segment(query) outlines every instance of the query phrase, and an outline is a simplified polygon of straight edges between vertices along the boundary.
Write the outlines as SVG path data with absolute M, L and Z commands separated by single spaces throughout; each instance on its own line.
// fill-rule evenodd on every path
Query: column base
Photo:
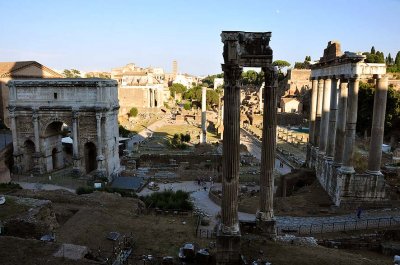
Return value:
M 238 234 L 227 234 L 223 233 L 222 229 L 222 225 L 220 225 L 217 234 L 217 238 L 216 245 L 217 249 L 216 258 L 216 265 L 237 265 L 241 264 L 241 257 L 240 253 L 241 249 L 241 242 L 240 244 L 241 237 L 240 230 Z
M 277 235 L 276 220 L 274 219 L 268 220 L 264 220 L 257 218 L 256 221 L 257 227 L 261 230 L 261 234 L 266 237 L 270 239 L 275 240 Z
M 355 171 L 354 167 L 348 166 L 342 166 L 339 168 L 339 172 L 343 174 L 354 174 L 355 172 Z
M 383 176 L 383 175 L 380 170 L 377 171 L 369 170 L 368 169 L 364 172 L 367 174 L 379 176 Z

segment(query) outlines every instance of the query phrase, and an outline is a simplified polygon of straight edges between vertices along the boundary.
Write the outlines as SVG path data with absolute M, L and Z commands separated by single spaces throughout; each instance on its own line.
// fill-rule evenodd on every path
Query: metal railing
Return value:
M 197 237 L 201 238 L 205 238 L 209 239 L 216 238 L 216 234 L 213 230 L 209 229 L 206 229 L 200 228 L 198 229 L 197 230 Z
M 280 235 L 286 234 L 309 235 L 348 231 L 362 230 L 387 228 L 389 227 L 400 226 L 399 217 L 383 217 L 379 218 L 374 218 L 354 220 L 336 222 L 324 223 L 313 223 L 308 225 L 288 226 L 277 226 L 277 234 Z

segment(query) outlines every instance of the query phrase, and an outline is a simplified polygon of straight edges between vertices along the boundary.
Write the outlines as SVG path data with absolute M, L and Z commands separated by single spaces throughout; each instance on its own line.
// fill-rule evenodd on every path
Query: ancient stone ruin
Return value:
M 311 77 L 312 83 L 309 142 L 307 153 L 307 165 L 311 168 L 315 168 L 317 177 L 322 186 L 328 193 L 335 205 L 339 206 L 344 203 L 355 204 L 382 201 L 386 198 L 384 177 L 380 171 L 386 102 L 388 83 L 385 64 L 363 62 L 366 56 L 349 52 L 342 53 L 338 42 L 329 42 L 320 61 L 312 66 Z M 368 170 L 364 172 L 356 172 L 354 168 L 354 152 L 357 115 L 359 80 L 373 79 L 376 83 L 370 146 L 368 164 Z
M 240 256 L 240 239 L 241 235 L 238 216 L 238 185 L 240 158 L 239 150 L 240 144 L 240 99 L 241 75 L 243 67 L 261 67 L 265 74 L 264 105 L 263 132 L 260 185 L 260 210 L 257 216 L 258 224 L 264 233 L 271 235 L 275 233 L 275 222 L 273 210 L 273 191 L 274 183 L 273 176 L 276 141 L 276 81 L 277 75 L 275 70 L 272 66 L 272 50 L 269 45 L 271 32 L 257 32 L 223 31 L 221 37 L 224 44 L 224 63 L 222 67 L 224 74 L 224 111 L 223 120 L 224 128 L 222 169 L 223 173 L 222 188 L 221 223 L 217 233 L 217 264 L 239 264 Z
M 118 132 L 117 115 L 119 107 L 116 81 L 100 79 L 50 79 L 48 80 L 13 80 L 8 83 L 10 93 L 9 108 L 13 141 L 13 152 L 15 169 L 17 173 L 33 172 L 39 174 L 56 170 L 65 167 L 65 160 L 62 143 L 62 128 L 66 125 L 71 129 L 73 169 L 76 173 L 81 174 L 95 173 L 102 176 L 106 176 L 110 178 L 119 172 L 120 164 L 118 150 Z

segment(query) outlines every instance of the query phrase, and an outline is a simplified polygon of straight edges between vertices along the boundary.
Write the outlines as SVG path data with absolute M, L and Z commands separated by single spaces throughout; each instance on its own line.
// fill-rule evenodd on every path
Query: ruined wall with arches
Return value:
M 86 174 L 93 173 L 97 175 L 106 176 L 111 179 L 113 175 L 118 174 L 120 166 L 118 152 L 118 128 L 117 117 L 119 106 L 117 85 L 116 81 L 100 79 L 51 79 L 49 80 L 15 80 L 8 83 L 10 91 L 9 111 L 13 142 L 15 171 L 19 173 L 33 173 L 40 174 L 64 168 L 71 162 L 74 171 L 78 174 Z M 71 161 L 67 161 L 65 147 L 62 143 L 62 136 L 69 136 L 72 141 Z

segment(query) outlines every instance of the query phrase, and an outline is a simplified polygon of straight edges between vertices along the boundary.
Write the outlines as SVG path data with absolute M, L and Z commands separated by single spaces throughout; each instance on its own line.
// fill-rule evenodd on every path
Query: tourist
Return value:
M 361 218 L 362 208 L 360 207 L 358 207 L 356 211 L 357 218 L 360 219 Z

